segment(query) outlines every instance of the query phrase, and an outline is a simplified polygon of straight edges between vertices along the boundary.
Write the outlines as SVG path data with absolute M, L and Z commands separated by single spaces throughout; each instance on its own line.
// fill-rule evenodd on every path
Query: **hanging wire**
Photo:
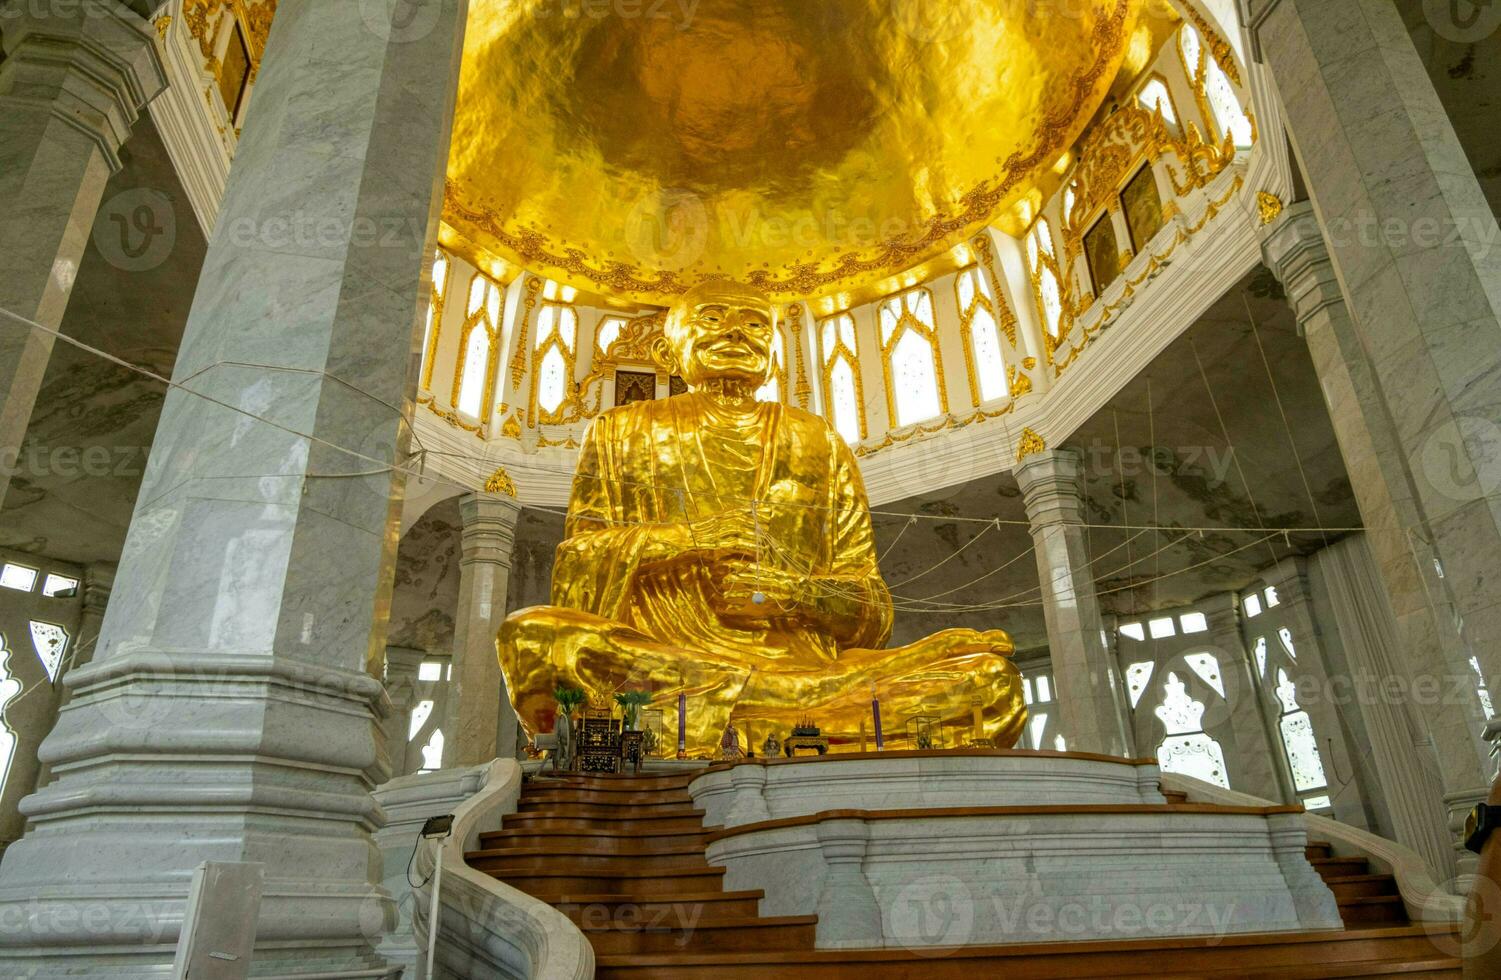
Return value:
M 1296 467 L 1315 519 L 1316 524 L 1323 522 L 1315 499 L 1281 398 L 1279 390 L 1260 336 L 1256 319 L 1249 303 L 1248 297 L 1243 290 L 1241 296 L 1257 347 L 1261 357 Z M 1327 535 L 1320 531 L 1325 548 L 1329 543 Z
M 1149 426 L 1149 455 L 1147 463 L 1150 476 L 1152 493 L 1152 520 L 1154 524 L 1160 524 L 1160 513 L 1156 458 L 1157 445 L 1155 435 L 1155 416 L 1152 393 L 1152 384 L 1149 376 L 1146 381 L 1147 410 Z M 1160 575 L 1161 569 L 1160 548 L 1155 554 L 1154 574 Z M 1152 600 L 1154 607 L 1160 599 L 1160 593 L 1154 586 L 1152 593 Z M 1154 545 L 1159 541 L 1159 531 L 1152 531 Z
M 427 474 L 337 444 L 201 392 L 10 311 L 0 308 L 0 313 L 24 326 L 44 332 L 63 342 L 172 389 L 176 389 L 234 413 L 359 460 L 375 464 L 377 468 L 359 473 L 307 474 L 313 478 L 357 477 L 394 472 L 467 492 L 484 492 L 479 488 L 439 474 Z M 1375 528 L 1367 526 L 1299 526 L 1275 527 L 1264 524 L 1252 498 L 1259 525 L 1255 528 L 1215 525 L 1162 527 L 1148 524 L 1080 522 L 1080 526 L 1112 530 L 1188 530 L 1217 533 L 1296 532 L 1352 533 Z M 1029 520 L 955 515 L 939 515 L 870 508 L 870 515 L 918 520 L 1009 525 L 1030 528 Z M 522 471 L 576 478 L 576 470 L 551 467 L 530 460 L 504 460 L 506 465 Z M 493 456 L 429 449 L 421 455 L 470 461 L 487 468 L 502 462 Z M 590 475 L 586 478 L 611 483 L 622 488 L 644 488 L 655 492 L 674 489 L 654 482 Z M 776 501 L 776 507 L 827 511 L 829 506 L 795 501 Z M 732 494 L 718 494 L 719 500 L 750 504 L 753 499 Z M 532 509 L 566 516 L 566 509 L 537 504 Z M 621 520 L 621 525 L 662 526 L 667 522 Z M 259 474 L 243 478 L 256 479 L 297 474 Z M 1239 458 L 1231 446 L 1231 453 L 1239 470 Z M 1241 470 L 1241 478 L 1250 497 L 1249 486 Z M 401 417 L 414 429 L 408 416 Z
M 391 463 L 284 424 L 187 386 L 184 381 L 176 381 L 4 309 L 0 310 L 6 317 L 171 389 L 179 390 L 236 414 L 260 422 L 280 431 L 355 459 L 375 464 L 375 468 L 349 473 L 270 474 L 235 476 L 212 475 L 188 479 L 263 479 L 269 477 L 319 479 L 355 478 L 392 473 L 398 473 L 465 492 L 484 492 L 441 474 L 431 475 L 400 463 Z M 1158 523 L 1140 525 L 1124 520 L 1120 523 L 1104 524 L 1085 521 L 1079 526 L 1117 531 L 1135 531 L 1124 542 L 1092 561 L 1123 549 L 1127 551 L 1127 562 L 1096 579 L 1100 581 L 1183 542 L 1192 533 L 1214 532 L 1218 534 L 1259 533 L 1264 535 L 1256 541 L 1167 574 L 1160 574 L 1160 560 L 1157 564 L 1158 574 L 1146 583 L 1135 583 L 1110 591 L 1115 592 L 1159 581 L 1186 572 L 1268 541 L 1279 533 L 1344 533 L 1365 530 L 1360 527 L 1299 527 L 1273 528 L 1265 525 L 1252 497 L 1252 506 L 1258 520 L 1258 529 L 1220 526 L 1186 527 L 1181 526 L 1165 527 Z M 1002 565 L 953 588 L 925 597 L 904 597 L 896 594 L 892 600 L 910 611 L 985 611 L 1003 608 L 1036 605 L 1041 602 L 1014 602 L 1010 600 L 1040 592 L 1040 586 L 981 603 L 940 603 L 938 599 L 966 589 L 1009 568 L 1033 551 L 1029 547 Z M 926 575 L 952 560 L 991 530 L 1004 526 L 1031 527 L 1030 521 L 912 513 L 871 509 L 870 514 L 906 519 L 906 525 L 881 556 L 888 554 L 904 533 L 920 519 L 961 523 L 981 523 L 988 526 L 937 564 L 897 585 L 901 587 Z M 1183 532 L 1182 536 L 1138 560 L 1133 556 L 1131 546 L 1135 539 L 1150 531 L 1155 538 L 1164 530 Z M 479 455 L 425 449 L 407 457 L 421 460 L 430 455 L 473 461 L 485 466 L 496 465 L 496 459 Z M 794 559 L 762 527 L 759 512 L 755 513 L 755 529 L 760 542 L 761 538 L 793 568 L 811 574 L 811 569 L 799 569 Z M 315 371 L 271 365 L 258 365 L 241 362 L 222 362 L 236 366 L 291 371 L 328 377 L 357 391 L 361 390 L 338 378 Z M 618 486 L 645 487 L 654 491 L 669 489 L 653 482 L 600 477 L 592 474 L 586 478 L 609 482 Z M 510 464 L 521 470 L 575 476 L 575 472 L 524 462 Z M 617 520 L 611 526 L 632 527 L 663 527 L 674 522 Z M 766 502 L 730 494 L 715 494 L 718 500 L 745 503 L 753 507 L 764 506 Z M 772 507 L 801 508 L 821 511 L 831 509 L 826 506 L 788 501 L 775 501 Z M 361 392 L 371 399 L 395 411 L 415 435 L 415 428 L 410 417 L 381 399 Z M 869 602 L 868 594 L 862 589 L 847 589 L 845 595 L 852 600 Z M 1228 434 L 1216 403 L 1215 410 L 1228 443 Z M 536 509 L 563 514 L 567 512 L 556 508 L 540 507 Z M 1195 356 L 1207 386 L 1202 363 L 1195 347 Z M 1249 486 L 1242 470 L 1240 476 L 1250 498 Z M 1117 418 L 1118 466 L 1120 444 Z M 1121 476 L 1124 509 L 1124 475 L 1122 471 Z M 202 375 L 202 370 L 184 380 Z M 1123 508 L 1123 518 L 1129 517 Z
M 1194 337 L 1190 331 L 1189 340 L 1196 364 L 1227 447 L 1235 466 L 1244 490 L 1251 505 L 1258 527 L 1267 530 L 1240 460 L 1240 455 L 1231 439 L 1212 387 L 1210 383 Z M 1268 541 L 1269 555 L 1273 564 L 1278 560 L 1274 546 Z
M 894 588 L 899 588 L 930 574 L 964 552 L 977 541 L 984 537 L 986 533 L 993 529 L 999 530 L 998 521 L 988 524 L 957 549 L 940 561 L 920 572 L 890 586 Z

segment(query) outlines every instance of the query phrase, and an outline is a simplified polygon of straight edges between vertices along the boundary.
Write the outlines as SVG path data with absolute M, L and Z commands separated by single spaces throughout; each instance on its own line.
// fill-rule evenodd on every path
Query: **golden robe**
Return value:
M 892 601 L 879 572 L 864 487 L 852 451 L 824 419 L 794 407 L 763 402 L 751 416 L 727 411 L 700 393 L 620 406 L 598 417 L 585 436 L 552 580 L 552 606 L 519 611 L 508 619 L 497 640 L 502 666 L 523 724 L 535 732 L 551 723 L 555 685 L 579 686 L 596 695 L 622 689 L 650 689 L 670 715 L 679 690 L 689 695 L 689 744 L 702 750 L 716 743 L 726 722 L 770 722 L 782 735 L 805 714 L 834 736 L 856 737 L 877 691 L 888 708 L 887 724 L 900 724 L 901 714 L 929 710 L 968 726 L 976 706 L 989 713 L 983 728 L 1013 744 L 1025 714 L 1005 634 L 952 630 L 899 650 L 882 650 L 892 623 Z M 817 626 L 798 616 L 776 617 L 763 626 L 727 619 L 716 609 L 716 564 L 696 551 L 674 557 L 662 553 L 663 528 L 749 508 L 756 527 L 757 565 L 824 581 L 828 611 Z

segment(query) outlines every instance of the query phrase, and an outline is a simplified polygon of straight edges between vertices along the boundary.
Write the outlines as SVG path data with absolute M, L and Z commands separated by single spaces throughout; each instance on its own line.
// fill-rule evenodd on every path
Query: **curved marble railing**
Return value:
M 688 785 L 696 807 L 705 810 L 704 825 L 734 827 L 760 821 L 804 816 L 833 809 L 906 809 L 974 806 L 1026 806 L 1080 804 L 1160 804 L 1165 801 L 1158 787 L 1159 775 L 1155 760 L 1132 760 L 1082 753 L 965 749 L 951 751 L 856 753 L 786 759 L 759 759 L 711 768 Z
M 1307 812 L 1304 821 L 1309 838 L 1331 842 L 1336 854 L 1366 857 L 1375 868 L 1394 877 L 1409 918 L 1414 922 L 1449 923 L 1464 921 L 1464 899 L 1443 890 L 1436 882 L 1430 868 L 1417 853 L 1402 845 L 1360 829 Z M 1189 801 L 1238 806 L 1268 805 L 1268 801 L 1175 773 L 1162 773 L 1162 784 L 1165 789 L 1186 793 Z
M 565 916 L 550 906 L 466 865 L 464 855 L 477 847 L 481 831 L 497 827 L 504 816 L 515 812 L 522 782 L 522 768 L 514 759 L 496 759 L 490 766 L 484 787 L 455 810 L 453 834 L 439 844 L 423 841 L 415 855 L 415 874 L 424 879 L 431 878 L 439 845 L 443 850 L 436 976 L 460 978 L 491 977 L 521 980 L 584 980 L 594 975 L 594 952 L 584 934 Z M 418 897 L 413 925 L 421 950 L 427 948 L 431 886 L 427 884 L 415 890 Z

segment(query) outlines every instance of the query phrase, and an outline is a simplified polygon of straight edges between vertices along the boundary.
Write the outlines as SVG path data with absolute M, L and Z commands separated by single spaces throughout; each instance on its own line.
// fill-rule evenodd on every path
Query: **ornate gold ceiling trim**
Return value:
M 1091 41 L 1095 56 L 1093 62 L 1064 84 L 1070 94 L 1051 109 L 1031 150 L 1015 152 L 1000 165 L 1003 176 L 982 182 L 961 196 L 955 209 L 934 214 L 917 234 L 891 238 L 869 249 L 846 252 L 827 262 L 796 263 L 777 270 L 753 270 L 742 277 L 780 299 L 805 300 L 850 284 L 854 278 L 897 274 L 968 237 L 1011 204 L 1011 195 L 1040 169 L 1052 163 L 1077 139 L 1090 120 L 1077 107 L 1090 102 L 1104 75 L 1116 65 L 1124 47 L 1127 23 L 1132 7 L 1130 0 L 1118 0 L 1112 12 L 1096 21 Z M 660 304 L 712 275 L 705 274 L 689 280 L 672 271 L 649 272 L 623 261 L 596 262 L 580 247 L 552 245 L 547 235 L 530 228 L 509 229 L 501 215 L 485 205 L 468 201 L 465 189 L 452 179 L 446 181 L 443 219 L 464 237 L 465 226 L 479 229 L 531 271 L 554 278 L 571 277 L 574 286 L 627 294 L 637 301 Z

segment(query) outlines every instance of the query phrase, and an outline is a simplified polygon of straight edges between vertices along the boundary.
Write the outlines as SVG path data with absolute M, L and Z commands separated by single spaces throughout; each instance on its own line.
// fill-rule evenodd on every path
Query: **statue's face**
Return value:
M 674 340 L 675 353 L 685 381 L 693 387 L 712 379 L 740 380 L 758 387 L 766 382 L 773 370 L 772 354 L 775 320 L 772 305 L 753 292 L 742 292 L 727 287 L 686 296 Z

